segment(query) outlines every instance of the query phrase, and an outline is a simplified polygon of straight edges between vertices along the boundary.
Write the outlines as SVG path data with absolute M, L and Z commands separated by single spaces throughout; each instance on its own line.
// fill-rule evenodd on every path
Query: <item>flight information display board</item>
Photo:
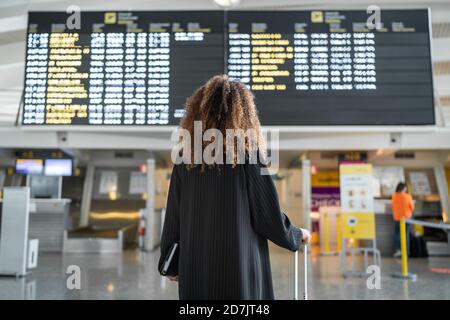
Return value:
M 69 29 L 67 25 L 68 14 L 64 12 L 33 12 L 29 13 L 22 125 L 177 125 L 183 115 L 185 99 L 206 80 L 215 74 L 226 73 L 244 83 L 254 92 L 262 125 L 421 125 L 434 124 L 434 111 L 428 10 L 381 10 L 381 28 L 369 30 L 366 24 L 369 15 L 364 11 L 326 11 L 175 11 L 135 12 L 81 12 L 80 28 Z
M 80 29 L 69 30 L 66 23 L 69 15 L 65 13 L 45 12 L 34 12 L 29 14 L 23 116 L 23 125 L 177 125 L 183 114 L 185 98 L 212 75 L 224 73 L 224 30 L 223 12 L 217 11 L 166 12 L 81 12 Z
M 381 27 L 377 30 L 368 30 L 366 23 L 370 15 L 363 11 L 279 11 L 275 12 L 255 11 L 229 12 L 227 20 L 228 28 L 228 74 L 246 83 L 255 93 L 262 123 L 268 125 L 363 125 L 434 124 L 433 94 L 429 31 L 428 10 L 381 10 Z

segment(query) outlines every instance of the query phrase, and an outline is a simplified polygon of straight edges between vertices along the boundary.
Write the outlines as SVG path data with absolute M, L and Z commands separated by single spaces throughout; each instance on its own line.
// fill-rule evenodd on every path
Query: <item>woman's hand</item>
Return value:
M 176 276 L 168 276 L 169 280 L 175 282 L 179 281 L 178 280 L 178 275 Z
M 309 244 L 310 244 L 311 240 L 311 234 L 309 230 L 305 229 L 301 229 L 302 233 L 302 244 L 306 245 Z

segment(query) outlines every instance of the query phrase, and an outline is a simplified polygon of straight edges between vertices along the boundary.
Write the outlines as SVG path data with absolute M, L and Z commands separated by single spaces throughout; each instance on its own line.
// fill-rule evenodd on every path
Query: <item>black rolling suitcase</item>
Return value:
M 423 236 L 415 236 L 415 235 L 411 233 L 410 236 L 410 245 L 409 256 L 412 257 L 428 257 L 427 249 L 426 247 L 426 243 Z

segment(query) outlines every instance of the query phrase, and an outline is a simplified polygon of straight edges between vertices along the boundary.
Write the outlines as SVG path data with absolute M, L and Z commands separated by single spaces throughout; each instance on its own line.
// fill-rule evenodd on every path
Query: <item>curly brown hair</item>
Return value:
M 180 123 L 180 127 L 188 131 L 192 138 L 194 135 L 194 125 L 196 121 L 201 122 L 202 134 L 209 129 L 217 129 L 222 133 L 222 137 L 227 136 L 227 130 L 231 130 L 245 132 L 253 132 L 253 136 L 245 136 L 243 141 L 245 145 L 245 156 L 253 155 L 259 151 L 261 156 L 265 145 L 264 140 L 262 136 L 260 123 L 252 92 L 242 83 L 238 81 L 230 80 L 227 75 L 216 75 L 209 79 L 206 83 L 196 90 L 194 94 L 187 98 L 185 106 L 185 113 Z M 233 153 L 232 158 L 227 158 L 227 163 L 232 164 L 234 167 L 238 162 L 238 146 L 235 142 L 238 137 L 233 137 L 232 141 L 226 139 L 223 144 L 224 148 L 224 153 L 227 149 L 227 144 L 233 143 L 232 149 Z M 202 150 L 213 141 L 204 141 L 202 138 Z M 194 152 L 192 152 L 191 163 L 188 167 L 194 167 Z M 194 150 L 194 139 L 191 139 L 191 150 Z M 202 159 L 202 169 L 205 165 Z

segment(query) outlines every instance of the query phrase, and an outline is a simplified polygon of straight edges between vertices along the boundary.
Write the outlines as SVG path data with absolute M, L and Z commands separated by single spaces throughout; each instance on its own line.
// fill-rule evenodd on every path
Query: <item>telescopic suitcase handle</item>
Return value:
M 307 265 L 308 245 L 306 244 L 304 245 L 303 246 L 303 266 L 304 280 L 303 278 L 304 285 L 303 298 L 304 300 L 308 300 L 308 272 Z M 294 256 L 294 260 L 295 258 L 294 265 L 295 282 L 294 291 L 294 300 L 298 300 L 298 253 L 299 255 L 298 250 L 296 250 Z

